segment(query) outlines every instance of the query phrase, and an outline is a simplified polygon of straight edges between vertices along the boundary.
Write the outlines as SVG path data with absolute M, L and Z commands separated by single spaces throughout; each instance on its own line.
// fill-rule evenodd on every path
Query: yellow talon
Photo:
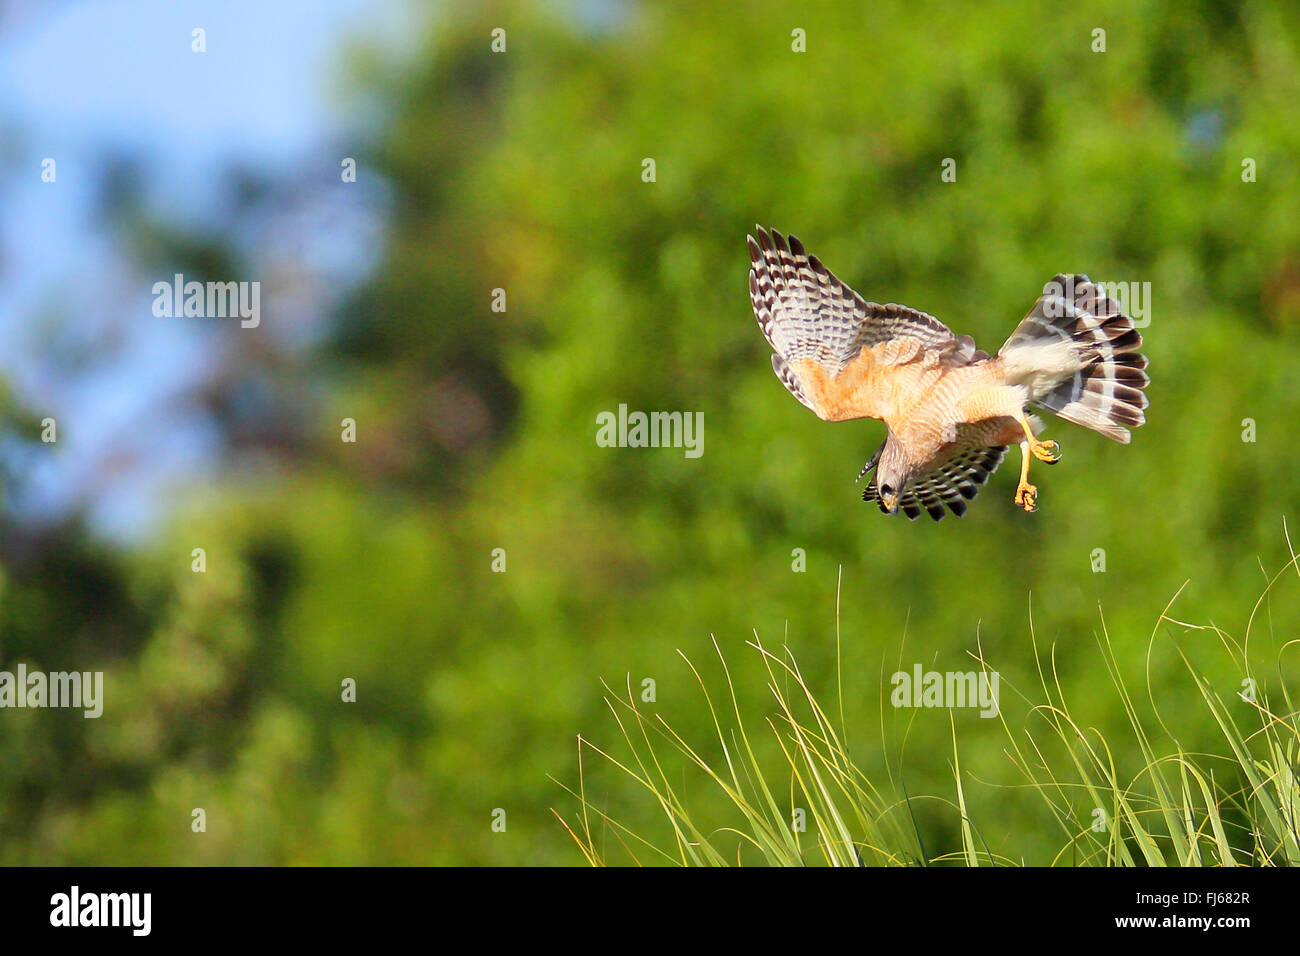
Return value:
M 1044 442 L 1034 441 L 1031 446 L 1031 450 L 1034 456 L 1039 460 L 1049 464 L 1055 464 L 1061 458 L 1059 442 L 1053 441 L 1046 441 Z
M 1037 487 L 1022 481 L 1018 486 L 1014 500 L 1017 505 L 1022 507 L 1026 513 L 1032 513 L 1036 510 L 1037 504 Z
M 1020 423 L 1027 439 L 1021 443 L 1022 455 L 1020 479 L 1014 501 L 1028 513 L 1033 513 L 1037 507 L 1037 488 L 1028 482 L 1030 455 L 1048 464 L 1053 464 L 1061 458 L 1059 444 L 1054 441 L 1039 441 L 1035 436 L 1028 420 L 1022 416 Z

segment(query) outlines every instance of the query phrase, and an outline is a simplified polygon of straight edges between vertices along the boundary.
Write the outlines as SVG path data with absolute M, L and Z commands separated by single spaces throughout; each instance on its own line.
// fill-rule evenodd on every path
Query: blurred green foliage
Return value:
M 985 4 L 706 4 L 682 3 L 467 4 L 434 14 L 421 54 L 400 65 L 359 55 L 354 73 L 392 113 L 387 133 L 361 165 L 391 181 L 396 208 L 384 267 L 338 317 L 315 362 L 326 396 L 312 434 L 289 455 L 176 505 L 167 534 L 130 554 L 110 550 L 69 527 L 30 553 L 8 548 L 0 590 L 0 663 L 107 671 L 106 716 L 9 710 L 0 718 L 0 863 L 581 863 L 549 807 L 571 816 L 576 804 L 548 775 L 576 783 L 578 734 L 601 743 L 618 737 L 600 686 L 656 680 L 656 702 L 682 734 L 709 739 L 711 719 L 678 647 L 708 672 L 715 635 L 747 712 L 763 715 L 773 704 L 747 640 L 791 645 L 810 684 L 833 696 L 838 575 L 848 745 L 861 768 L 899 777 L 909 793 L 953 796 L 949 712 L 881 710 L 894 669 L 973 670 L 976 644 L 1003 675 L 1005 711 L 1021 705 L 1009 688 L 1037 686 L 1031 635 L 1049 648 L 1076 718 L 1113 734 L 1125 726 L 1095 644 L 1102 613 L 1127 681 L 1144 684 L 1189 752 L 1216 736 L 1172 640 L 1229 696 L 1236 673 L 1213 638 L 1152 627 L 1185 581 L 1174 615 L 1242 633 L 1269 574 L 1288 560 L 1282 522 L 1300 514 L 1292 434 L 1300 412 L 1299 29 L 1288 3 Z M 993 351 L 1057 271 L 1153 286 L 1148 424 L 1128 447 L 1053 420 L 1064 462 L 1036 472 L 1041 510 L 1027 517 L 1012 504 L 1012 467 L 995 477 L 963 520 L 907 523 L 862 504 L 853 477 L 884 434 L 880 423 L 822 424 L 775 380 L 748 304 L 745 234 L 756 222 L 793 233 L 866 298 L 925 309 Z M 955 713 L 967 803 L 993 853 L 1042 864 L 1061 846 L 1034 797 L 1018 795 L 1001 728 L 970 711 Z M 704 454 L 596 446 L 596 415 L 618 408 L 704 412 Z M 1277 682 L 1289 677 L 1279 646 L 1295 635 L 1300 587 L 1278 589 L 1253 625 L 1251 652 Z M 658 815 L 615 773 L 587 795 L 647 830 Z M 937 854 L 959 846 L 958 820 L 937 803 L 916 804 L 928 849 Z M 358 444 L 339 443 L 337 422 L 357 419 Z M 190 572 L 192 548 L 206 548 L 208 572 Z M 340 681 L 357 680 L 357 703 L 340 702 Z M 507 53 L 489 50 L 494 27 L 507 29 Z M 207 833 L 191 833 L 192 808 L 206 809 Z M 494 288 L 507 290 L 507 312 L 490 311 Z M 940 163 L 955 158 L 957 182 L 941 182 Z M 1241 181 L 1244 157 L 1257 161 L 1257 182 Z M 806 30 L 807 53 L 791 51 L 793 29 Z M 491 831 L 492 809 L 506 809 L 506 832 Z M 807 572 L 791 571 L 794 548 L 806 549 Z M 506 573 L 491 572 L 494 548 L 505 549 Z M 655 159 L 656 182 L 642 181 L 642 159 Z M 1095 28 L 1106 30 L 1106 53 L 1091 51 Z M 1257 442 L 1242 442 L 1243 419 L 1256 422 Z M 1141 754 L 1114 755 L 1137 772 Z

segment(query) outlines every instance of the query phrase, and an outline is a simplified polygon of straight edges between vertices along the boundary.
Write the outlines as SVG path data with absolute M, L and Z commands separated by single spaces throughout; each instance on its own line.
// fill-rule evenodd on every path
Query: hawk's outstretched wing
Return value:
M 924 509 L 937 522 L 945 516 L 945 506 L 960 518 L 966 513 L 968 501 L 973 499 L 1002 461 L 1006 452 L 1006 446 L 969 447 L 916 479 L 899 498 L 898 509 L 914 521 Z M 881 502 L 874 477 L 863 492 L 863 500 Z M 874 458 L 868 466 L 874 466 Z M 886 510 L 882 502 L 881 511 Z
M 747 237 L 751 258 L 749 285 L 752 305 L 759 326 L 775 352 L 772 360 L 775 373 L 798 400 L 828 422 L 865 417 L 883 418 L 877 399 L 890 367 L 910 360 L 923 350 L 938 351 L 954 365 L 984 359 L 988 354 L 977 351 L 970 336 L 957 337 L 936 317 L 901 305 L 869 303 L 836 277 L 814 256 L 809 256 L 797 238 L 756 227 L 757 238 Z

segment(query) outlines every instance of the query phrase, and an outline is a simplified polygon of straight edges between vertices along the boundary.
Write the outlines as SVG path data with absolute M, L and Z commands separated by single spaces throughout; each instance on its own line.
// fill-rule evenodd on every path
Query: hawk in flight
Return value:
M 1130 439 L 1129 428 L 1144 424 L 1147 358 L 1137 352 L 1143 341 L 1132 320 L 1085 275 L 1057 275 L 995 356 L 977 349 L 971 336 L 957 336 L 934 316 L 900 305 L 869 303 L 834 275 L 796 239 L 756 227 L 757 237 L 748 237 L 750 255 L 749 290 L 758 325 L 774 351 L 772 362 L 777 377 L 800 402 L 828 422 L 870 417 L 887 422 L 887 437 L 857 476 L 876 470 L 862 497 L 890 515 L 900 510 L 913 520 L 924 510 L 937 522 L 948 508 L 959 517 L 1002 460 L 1010 443 L 1020 443 L 1023 463 L 1014 502 L 1030 513 L 1037 508 L 1037 489 L 1027 481 L 1031 456 L 1051 465 L 1060 459 L 1058 443 L 1036 438 L 1042 422 L 1025 411 L 1031 405 L 1126 444 Z

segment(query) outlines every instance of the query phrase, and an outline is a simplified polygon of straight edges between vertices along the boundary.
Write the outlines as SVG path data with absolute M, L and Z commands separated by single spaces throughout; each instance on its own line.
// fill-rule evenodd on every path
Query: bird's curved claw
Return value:
M 1030 513 L 1036 512 L 1037 504 L 1037 496 L 1038 492 L 1036 486 L 1023 481 L 1018 487 L 1015 496 L 1014 503 L 1023 508 L 1025 512 Z
M 1047 464 L 1056 464 L 1060 459 L 1061 455 L 1059 443 L 1055 441 L 1035 441 L 1031 447 L 1032 454 L 1039 460 Z

